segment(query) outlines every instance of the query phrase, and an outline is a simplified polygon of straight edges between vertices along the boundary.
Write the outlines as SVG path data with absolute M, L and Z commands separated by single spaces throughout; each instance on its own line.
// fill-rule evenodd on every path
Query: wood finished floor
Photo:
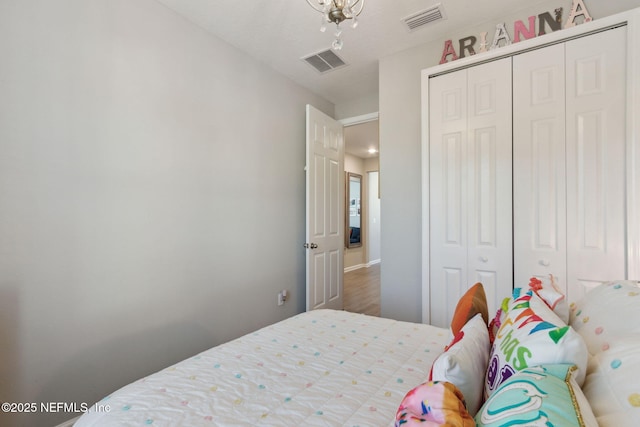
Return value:
M 367 268 L 361 268 L 344 274 L 344 310 L 352 312 L 365 314 L 380 317 L 380 264 L 375 264 Z

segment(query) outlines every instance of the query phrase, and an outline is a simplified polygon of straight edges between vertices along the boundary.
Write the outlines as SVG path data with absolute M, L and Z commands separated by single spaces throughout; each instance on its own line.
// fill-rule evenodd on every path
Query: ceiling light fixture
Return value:
M 342 30 L 339 23 L 347 19 L 352 19 L 352 28 L 356 28 L 358 24 L 357 18 L 361 13 L 363 9 L 365 0 L 306 0 L 309 5 L 322 14 L 322 19 L 320 31 L 325 33 L 328 23 L 332 22 L 336 24 L 335 39 L 332 44 L 333 49 L 337 50 L 341 50 L 343 46 L 343 42 L 341 38 Z

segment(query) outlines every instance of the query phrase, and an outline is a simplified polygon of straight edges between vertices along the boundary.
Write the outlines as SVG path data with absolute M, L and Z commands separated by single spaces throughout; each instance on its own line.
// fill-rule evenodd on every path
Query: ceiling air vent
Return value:
M 430 23 L 444 19 L 446 19 L 442 5 L 439 3 L 429 8 L 424 10 L 413 14 L 409 16 L 404 18 L 403 21 L 411 32 L 421 28 Z
M 306 62 L 314 68 L 320 73 L 324 73 L 347 65 L 338 55 L 333 52 L 330 48 L 329 50 L 324 51 L 302 58 Z

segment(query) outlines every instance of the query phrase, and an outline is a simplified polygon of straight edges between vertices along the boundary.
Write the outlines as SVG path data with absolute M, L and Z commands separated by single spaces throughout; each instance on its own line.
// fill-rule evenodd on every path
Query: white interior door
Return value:
M 306 273 L 307 310 L 326 308 L 343 309 L 344 191 L 344 149 L 343 128 L 341 124 L 310 105 L 306 105 L 306 145 L 307 149 L 306 164 Z
M 626 277 L 625 253 L 626 241 L 625 219 L 626 73 L 626 27 L 621 27 L 567 42 L 566 49 L 567 181 L 567 271 L 568 297 L 571 302 L 579 300 L 587 289 L 605 281 Z

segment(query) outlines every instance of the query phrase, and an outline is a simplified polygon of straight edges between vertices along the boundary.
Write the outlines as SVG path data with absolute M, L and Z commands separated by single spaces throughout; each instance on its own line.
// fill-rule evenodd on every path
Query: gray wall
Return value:
M 335 118 L 339 120 L 342 119 L 355 117 L 371 113 L 375 113 L 379 111 L 378 101 L 379 97 L 378 93 L 373 93 L 366 96 L 352 100 L 348 102 L 337 104 L 335 107 Z
M 495 19 L 472 28 L 465 28 L 455 33 L 445 34 L 438 40 L 380 59 L 380 151 L 381 215 L 383 222 L 381 233 L 382 248 L 381 285 L 381 316 L 416 322 L 421 321 L 421 159 L 420 74 L 422 69 L 437 65 L 441 57 L 445 40 L 452 39 L 456 47 L 458 39 L 487 30 L 492 41 L 496 25 L 505 21 L 508 30 L 515 20 L 526 20 L 528 16 L 552 10 L 558 7 L 564 7 L 564 20 L 568 17 L 572 1 L 564 0 L 550 0 Z M 618 0 L 606 2 L 590 1 L 584 2 L 592 17 L 597 19 L 640 6 L 640 0 Z
M 311 103 L 331 116 L 335 107 L 186 21 L 153 0 L 1 1 L 0 6 L 0 377 L 0 400 L 14 402 L 92 402 L 125 384 L 207 348 L 304 310 L 304 221 L 305 103 Z M 22 418 L 0 414 L 0 425 L 53 425 L 77 415 L 64 413 Z M 293 297 L 283 308 L 276 305 L 277 291 L 287 287 Z

